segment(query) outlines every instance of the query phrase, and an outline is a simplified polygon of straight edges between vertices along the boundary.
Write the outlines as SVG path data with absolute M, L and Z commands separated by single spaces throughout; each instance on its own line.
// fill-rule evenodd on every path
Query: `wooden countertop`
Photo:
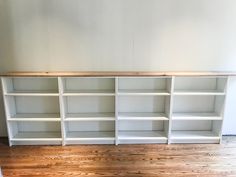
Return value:
M 88 77 L 96 77 L 121 76 L 170 76 L 236 76 L 236 71 L 232 72 L 215 72 L 217 71 L 211 72 L 192 72 L 188 71 L 184 72 L 163 72 L 165 71 L 159 72 L 155 72 L 135 71 L 80 71 L 82 72 L 76 71 L 68 72 L 64 72 L 58 71 L 60 72 L 12 72 L 0 73 L 1 78 L 2 77 L 83 77 L 81 76 Z

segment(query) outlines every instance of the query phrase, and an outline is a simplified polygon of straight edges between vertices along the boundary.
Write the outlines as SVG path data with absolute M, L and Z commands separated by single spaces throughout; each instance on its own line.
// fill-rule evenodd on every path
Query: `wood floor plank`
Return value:
M 211 144 L 190 144 L 158 145 L 121 145 L 117 146 L 113 145 L 89 145 L 67 146 L 18 146 L 8 147 L 6 143 L 0 143 L 0 164 L 4 177 L 16 177 L 20 176 L 27 177 L 35 177 L 50 176 L 54 177 L 61 176 L 70 176 L 75 177 L 79 176 L 84 177 L 110 177 L 114 176 L 137 177 L 165 177 L 169 176 L 174 177 L 191 177 L 195 176 L 208 177 L 236 177 L 236 137 L 224 137 L 223 145 Z M 1 142 L 5 140 L 0 139 Z

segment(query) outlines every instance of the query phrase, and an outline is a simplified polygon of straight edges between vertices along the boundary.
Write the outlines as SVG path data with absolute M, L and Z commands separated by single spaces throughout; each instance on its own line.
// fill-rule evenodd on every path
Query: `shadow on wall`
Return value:
M 7 136 L 7 131 L 5 118 L 4 107 L 3 102 L 2 91 L 1 87 L 2 89 L 1 81 L 0 84 L 0 137 Z
M 12 32 L 11 24 L 9 14 L 10 14 L 9 9 L 7 6 L 7 1 L 0 0 L 0 73 L 3 72 L 7 71 L 7 69 L 14 65 L 15 61 L 13 60 L 15 59 L 14 54 L 14 46 Z M 0 137 L 7 136 L 7 132 L 5 115 L 3 101 L 2 93 L 2 89 L 1 80 L 0 83 Z
M 14 48 L 15 50 L 14 41 L 13 31 L 11 19 L 10 13 L 11 15 L 11 10 L 9 6 L 8 5 L 8 1 L 6 1 L 0 0 L 0 43 L 0 72 L 2 72 L 6 71 L 15 65 L 16 61 L 15 60 L 15 53 Z

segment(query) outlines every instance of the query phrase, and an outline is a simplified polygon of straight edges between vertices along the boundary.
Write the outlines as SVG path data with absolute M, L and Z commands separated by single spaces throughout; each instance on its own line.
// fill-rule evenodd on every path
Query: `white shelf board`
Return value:
M 59 118 L 11 118 L 7 120 L 9 121 L 16 122 L 20 122 L 21 120 L 21 122 L 25 121 L 26 123 L 26 121 L 31 122 L 35 121 L 35 122 L 39 121 L 37 122 L 59 122 L 62 120 Z
M 49 114 L 43 113 L 20 113 L 16 114 L 7 120 L 10 121 L 59 121 L 57 122 L 61 121 L 60 114 L 53 114 L 53 113 L 51 114 L 47 113 Z
M 172 139 L 183 139 L 181 140 L 188 139 L 192 139 L 190 140 L 195 139 L 219 139 L 220 137 L 218 135 L 211 131 L 172 131 L 171 138 Z
M 163 96 L 161 95 L 166 96 L 171 94 L 166 90 L 157 90 L 141 89 L 119 89 L 118 91 L 118 95 L 141 95 L 139 96 L 144 95 L 158 95 Z
M 222 120 L 223 118 L 216 113 L 173 113 L 172 116 L 172 120 Z
M 221 90 L 175 90 L 174 93 L 174 95 L 225 95 L 225 92 Z
M 115 113 L 67 113 L 65 117 L 65 121 L 114 121 L 115 119 Z
M 65 90 L 65 93 L 64 91 L 63 96 L 115 96 L 115 91 L 113 90 Z
M 105 131 L 70 131 L 72 132 L 67 132 L 66 135 L 66 140 L 113 140 L 111 141 L 115 140 L 115 132 L 111 131 L 113 132 Z
M 167 137 L 164 131 L 119 131 L 118 136 L 120 141 L 121 140 L 158 140 L 160 139 L 167 140 Z
M 23 91 L 15 90 L 14 91 L 6 93 L 4 94 L 7 96 L 59 96 L 59 94 L 57 90 L 27 90 Z
M 13 141 L 60 141 L 62 140 L 60 132 L 19 132 L 19 133 L 14 136 L 14 137 L 9 140 Z
M 118 119 L 121 120 L 169 120 L 166 114 L 164 113 L 144 113 L 146 112 L 142 113 L 133 113 L 129 112 L 127 113 L 118 113 Z

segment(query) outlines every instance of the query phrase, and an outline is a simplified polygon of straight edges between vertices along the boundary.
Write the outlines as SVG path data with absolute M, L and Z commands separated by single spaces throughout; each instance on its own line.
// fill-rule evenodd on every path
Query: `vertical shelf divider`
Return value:
M 171 139 L 172 125 L 172 121 L 173 109 L 174 93 L 175 82 L 175 78 L 173 75 L 171 78 L 171 82 L 169 88 L 170 86 L 170 98 L 169 113 L 169 122 L 168 137 L 168 144 L 171 144 Z
M 11 143 L 12 136 L 12 132 L 10 128 L 10 127 L 9 123 L 10 124 L 9 120 L 10 116 L 10 105 L 8 105 L 7 100 L 7 95 L 6 97 L 7 89 L 7 83 L 5 83 L 5 78 L 2 77 L 1 79 L 2 83 L 2 89 L 3 97 L 5 112 L 6 120 L 8 135 L 9 146 L 12 146 L 12 141 Z
M 220 113 L 220 114 L 222 117 L 223 118 L 220 126 L 219 137 L 220 135 L 220 142 L 218 143 L 222 144 L 222 134 L 225 117 L 225 111 L 226 103 L 228 95 L 229 78 L 229 76 L 227 76 L 226 83 L 225 82 L 224 92 L 225 92 L 223 104 L 222 109 Z
M 64 98 L 63 99 L 64 87 L 63 82 L 61 77 L 58 77 L 58 81 L 59 97 L 60 112 L 61 122 L 61 131 L 62 141 L 62 145 L 65 146 L 66 144 L 66 137 L 65 122 L 65 113 Z
M 118 94 L 118 88 L 119 88 L 118 84 L 119 78 L 117 77 L 115 77 L 115 144 L 118 145 L 119 143 L 119 127 L 118 112 L 118 97 L 119 99 Z

